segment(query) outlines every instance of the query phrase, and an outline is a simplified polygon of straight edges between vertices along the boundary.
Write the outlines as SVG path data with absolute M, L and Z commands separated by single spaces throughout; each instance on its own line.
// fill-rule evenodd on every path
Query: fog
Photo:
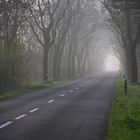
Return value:
M 116 40 L 115 35 L 107 26 L 103 26 L 99 28 L 92 34 L 92 39 L 90 44 L 91 46 L 90 52 L 92 61 L 93 62 L 90 67 L 90 73 L 103 72 L 107 72 L 112 71 L 114 72 L 123 71 L 122 64 L 123 66 L 123 61 L 122 62 L 121 57 L 123 60 L 124 55 L 124 53 L 119 54 L 121 53 L 119 52 L 123 52 L 123 50 L 119 45 Z
M 0 88 L 8 88 L 15 87 L 36 82 L 46 82 L 64 79 L 73 79 L 106 71 L 117 71 L 119 70 L 126 74 L 132 82 L 138 82 L 138 75 L 137 52 L 139 44 L 139 22 L 138 9 L 130 6 L 128 11 L 120 9 L 119 5 L 124 4 L 119 1 L 115 2 L 112 0 L 57 0 L 36 0 L 32 1 L 24 0 L 16 3 L 16 1 L 10 2 L 9 0 L 0 1 L 0 55 Z M 137 1 L 129 3 L 129 5 L 138 3 Z M 133 14 L 130 10 L 133 9 Z
M 116 72 L 114 71 L 118 72 L 120 69 L 121 71 L 120 62 L 116 56 L 112 54 L 108 54 L 107 58 L 106 56 L 105 65 L 105 70 L 108 71 L 113 71 Z

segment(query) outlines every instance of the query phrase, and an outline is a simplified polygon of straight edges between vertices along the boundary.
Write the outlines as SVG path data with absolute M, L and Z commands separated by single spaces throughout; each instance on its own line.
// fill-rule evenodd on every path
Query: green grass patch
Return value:
M 16 89 L 4 91 L 0 91 L 0 100 L 3 100 L 18 96 L 31 92 L 37 90 L 41 89 L 46 88 L 52 87 L 57 85 L 60 84 L 64 83 L 66 81 L 61 80 L 59 81 L 54 81 L 46 83 L 35 83 L 31 84 L 16 88 Z
M 128 94 L 126 97 L 123 93 L 123 85 L 122 80 L 118 80 L 116 86 L 116 95 L 115 99 L 113 103 L 112 113 L 111 115 L 109 127 L 108 132 L 108 136 L 107 140 L 140 140 L 140 85 L 133 85 L 129 83 L 128 86 Z

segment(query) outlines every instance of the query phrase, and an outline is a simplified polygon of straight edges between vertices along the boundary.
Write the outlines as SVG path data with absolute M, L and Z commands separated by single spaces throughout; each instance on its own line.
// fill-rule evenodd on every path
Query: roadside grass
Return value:
M 58 81 L 54 81 L 46 83 L 34 83 L 27 85 L 23 85 L 25 86 L 19 87 L 17 88 L 12 90 L 0 91 L 0 100 L 3 100 L 18 96 L 31 92 L 36 90 L 40 90 L 40 89 L 52 87 L 63 83 L 66 81 L 60 80 Z
M 110 122 L 108 130 L 108 135 L 107 140 L 140 140 L 140 85 L 133 85 L 129 83 L 128 86 L 128 94 L 126 97 L 123 93 L 123 85 L 122 80 L 119 79 L 117 82 L 116 89 L 116 95 L 115 99 L 113 103 L 112 111 L 111 115 Z

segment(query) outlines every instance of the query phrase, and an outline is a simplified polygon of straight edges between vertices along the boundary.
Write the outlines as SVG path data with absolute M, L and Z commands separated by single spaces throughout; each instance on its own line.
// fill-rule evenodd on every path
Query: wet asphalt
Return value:
M 108 122 L 111 110 L 112 103 L 114 96 L 115 86 L 116 74 L 112 73 L 103 73 L 94 76 L 77 80 L 51 88 L 39 90 L 34 92 L 25 94 L 25 95 L 4 101 L 0 101 L 0 140 L 105 140 L 108 124 Z

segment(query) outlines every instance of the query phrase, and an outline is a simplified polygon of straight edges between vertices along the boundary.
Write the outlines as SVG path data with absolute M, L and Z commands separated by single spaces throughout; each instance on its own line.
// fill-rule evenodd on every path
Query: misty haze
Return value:
M 140 84 L 139 86 L 140 78 L 140 0 L 0 0 L 0 140 L 140 140 Z

